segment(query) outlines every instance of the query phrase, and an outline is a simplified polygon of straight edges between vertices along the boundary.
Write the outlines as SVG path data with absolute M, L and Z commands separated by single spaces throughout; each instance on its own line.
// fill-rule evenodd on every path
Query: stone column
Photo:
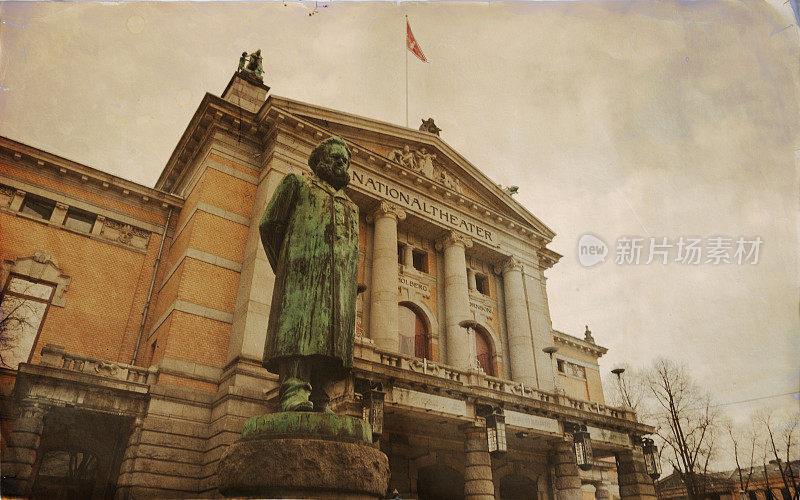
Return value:
M 476 416 L 475 420 L 462 426 L 465 436 L 465 461 L 464 484 L 464 498 L 470 500 L 494 500 L 494 487 L 492 475 L 491 460 L 488 450 L 485 419 Z
M 52 213 L 49 221 L 54 224 L 62 225 L 69 207 L 65 203 L 57 202 L 55 207 Z
M 447 350 L 447 363 L 458 369 L 466 370 L 471 367 L 469 335 L 465 328 L 474 319 L 469 308 L 469 296 L 466 271 L 466 262 L 465 249 L 472 247 L 472 239 L 454 231 L 447 235 L 436 243 L 437 249 L 443 250 L 444 258 L 444 283 L 445 315 Z
M 467 274 L 468 286 L 469 290 L 476 290 L 477 287 L 475 274 L 473 269 L 469 268 L 467 268 Z
M 15 420 L 13 430 L 9 438 L 3 462 L 3 490 L 6 495 L 25 497 L 30 495 L 33 480 L 32 475 L 32 468 L 35 463 L 43 429 L 44 408 L 38 403 L 30 401 L 22 401 L 20 411 L 20 416 Z
M 10 211 L 19 211 L 24 200 L 26 193 L 27 192 L 17 189 L 15 192 L 9 207 Z
M 413 268 L 413 247 L 408 244 L 403 244 L 403 265 L 409 268 Z
M 646 472 L 642 450 L 638 447 L 634 447 L 633 449 L 625 450 L 617 454 L 618 466 L 618 480 L 621 499 L 655 499 L 656 496 L 653 484 Z
M 607 485 L 603 482 L 597 482 L 595 485 L 596 490 L 595 493 L 595 500 L 612 500 L 612 495 Z
M 546 391 L 554 391 L 554 385 L 549 355 L 543 352 L 544 348 L 553 346 L 553 337 L 545 289 L 545 278 L 541 270 L 526 266 L 522 276 L 526 297 L 535 364 L 536 376 L 538 383 L 538 389 Z
M 504 262 L 502 266 L 507 330 L 509 343 L 508 348 L 512 380 L 522 383 L 530 387 L 538 387 L 534 357 L 529 318 L 522 272 L 524 266 L 512 257 Z
M 399 351 L 398 326 L 398 259 L 397 222 L 406 219 L 406 213 L 398 207 L 388 202 L 381 202 L 379 207 L 371 214 L 370 218 L 374 223 L 372 272 L 372 280 L 370 292 L 371 299 L 369 336 L 378 348 L 395 352 Z
M 551 456 L 551 462 L 553 466 L 554 480 L 554 496 L 555 500 L 582 500 L 583 496 L 581 489 L 581 481 L 573 449 L 573 444 L 569 441 L 558 441 L 554 446 Z

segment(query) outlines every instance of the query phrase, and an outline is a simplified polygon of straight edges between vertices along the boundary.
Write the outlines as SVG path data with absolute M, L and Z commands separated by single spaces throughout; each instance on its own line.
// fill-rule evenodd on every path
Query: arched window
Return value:
M 419 314 L 413 309 L 401 303 L 398 307 L 399 347 L 400 354 L 422 358 L 428 358 L 428 337 L 425 323 Z
M 478 364 L 480 367 L 487 375 L 494 376 L 494 372 L 492 360 L 493 354 L 491 347 L 491 344 L 488 338 L 488 334 L 479 328 L 473 328 L 476 345 L 476 355 Z

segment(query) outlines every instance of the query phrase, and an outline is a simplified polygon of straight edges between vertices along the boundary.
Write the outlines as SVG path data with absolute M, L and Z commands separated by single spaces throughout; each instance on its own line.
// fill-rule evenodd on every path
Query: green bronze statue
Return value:
M 262 217 L 259 226 L 262 243 L 276 277 L 267 332 L 263 364 L 270 372 L 279 374 L 281 411 L 331 411 L 328 407 L 328 390 L 330 382 L 344 378 L 352 366 L 355 323 L 359 245 L 358 208 L 342 190 L 349 182 L 350 150 L 341 138 L 331 137 L 321 142 L 311 153 L 308 163 L 314 174 L 309 176 L 289 174 L 279 184 Z

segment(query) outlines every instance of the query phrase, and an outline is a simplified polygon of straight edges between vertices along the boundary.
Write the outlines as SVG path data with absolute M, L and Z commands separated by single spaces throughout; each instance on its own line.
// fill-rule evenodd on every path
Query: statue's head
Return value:
M 409 153 L 410 151 L 410 147 L 407 145 L 405 145 L 403 149 L 404 154 L 405 153 Z
M 247 57 L 245 56 L 247 56 L 247 52 L 243 52 L 242 55 L 243 56 Z
M 344 140 L 338 137 L 330 137 L 319 144 L 312 152 L 309 158 L 308 163 L 312 170 L 318 177 L 338 190 L 346 186 L 350 180 L 349 168 L 351 153 Z

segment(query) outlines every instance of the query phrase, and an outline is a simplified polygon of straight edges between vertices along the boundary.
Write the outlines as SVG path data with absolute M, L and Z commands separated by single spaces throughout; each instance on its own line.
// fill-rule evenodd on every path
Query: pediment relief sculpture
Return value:
M 441 167 L 436 160 L 436 154 L 428 152 L 426 148 L 422 147 L 412 151 L 407 144 L 402 150 L 398 149 L 392 150 L 388 155 L 390 160 L 408 169 L 418 173 L 435 182 L 442 184 L 446 187 L 463 195 L 463 190 L 458 179 Z

